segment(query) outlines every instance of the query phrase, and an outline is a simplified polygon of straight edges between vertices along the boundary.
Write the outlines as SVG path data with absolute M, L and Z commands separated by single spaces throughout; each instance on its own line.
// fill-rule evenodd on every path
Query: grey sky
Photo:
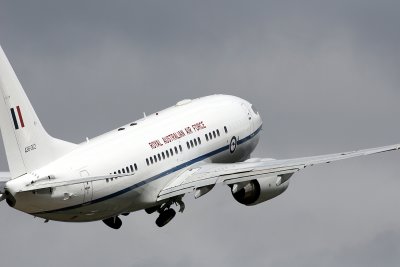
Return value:
M 108 1 L 0 1 L 0 41 L 45 127 L 54 136 L 77 143 L 141 117 L 143 112 L 150 113 L 172 105 L 182 99 L 218 93 L 232 94 L 245 98 L 255 105 L 264 119 L 264 130 L 255 156 L 282 158 L 322 154 L 390 144 L 400 142 L 399 106 L 400 94 L 400 1 Z M 398 266 L 400 260 L 399 153 L 389 153 L 309 169 L 295 175 L 288 191 L 270 202 L 249 208 L 235 202 L 227 188 L 221 187 L 195 201 L 191 195 L 186 197 L 187 210 L 166 227 L 159 230 L 154 223 L 156 216 L 139 212 L 123 219 L 124 225 L 120 231 L 113 231 L 99 222 L 83 224 L 48 223 L 8 208 L 4 202 L 0 204 L 1 245 L 0 254 L 4 266 L 25 266 L 29 264 L 48 266 L 94 265 L 105 266 L 203 266 L 208 263 L 217 266 Z M 0 158 L 0 169 L 8 169 L 3 151 Z

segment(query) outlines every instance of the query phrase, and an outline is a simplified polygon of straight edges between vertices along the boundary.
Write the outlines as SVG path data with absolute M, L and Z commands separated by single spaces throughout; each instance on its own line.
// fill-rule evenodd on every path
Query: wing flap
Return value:
M 257 169 L 246 167 L 246 163 L 239 163 L 244 165 L 244 172 L 239 168 L 235 167 L 235 171 L 231 170 L 228 172 L 212 172 L 212 165 L 218 170 L 221 170 L 221 164 L 208 164 L 204 166 L 207 173 L 202 173 L 201 168 L 197 168 L 196 172 L 192 172 L 188 169 L 175 179 L 181 181 L 178 183 L 172 182 L 169 186 L 165 187 L 159 194 L 157 200 L 160 201 L 171 197 L 178 196 L 191 192 L 199 188 L 210 186 L 221 183 L 228 185 L 232 184 L 256 179 L 268 176 L 277 176 L 292 173 L 299 171 L 302 166 L 294 166 L 290 168 Z M 182 179 L 183 176 L 187 179 Z M 229 165 L 228 163 L 223 165 Z

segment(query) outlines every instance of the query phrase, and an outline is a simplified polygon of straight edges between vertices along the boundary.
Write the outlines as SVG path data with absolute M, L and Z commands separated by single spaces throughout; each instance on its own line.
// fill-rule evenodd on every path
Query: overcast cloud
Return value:
M 53 136 L 78 143 L 141 117 L 143 112 L 151 113 L 172 105 L 180 100 L 218 93 L 237 95 L 254 103 L 264 119 L 262 137 L 254 156 L 284 158 L 322 154 L 392 144 L 400 142 L 400 1 L 394 1 L 78 1 L 0 1 L 0 42 L 44 125 Z M 250 208 L 237 204 L 226 187 L 219 187 L 206 196 L 197 200 L 191 195 L 185 197 L 187 209 L 162 230 L 154 224 L 156 216 L 138 212 L 123 219 L 123 228 L 118 231 L 110 229 L 100 222 L 76 224 L 43 221 L 9 208 L 3 201 L 0 205 L 1 266 L 72 266 L 76 265 L 121 266 L 270 266 L 398 266 L 400 261 L 400 200 L 399 153 L 392 152 L 308 169 L 294 176 L 288 191 L 272 201 Z M 5 154 L 1 151 L 0 162 L 1 171 L 8 169 Z

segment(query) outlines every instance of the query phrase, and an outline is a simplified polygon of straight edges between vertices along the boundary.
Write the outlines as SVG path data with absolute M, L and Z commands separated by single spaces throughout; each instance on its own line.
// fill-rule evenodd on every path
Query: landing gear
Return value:
M 159 206 L 153 207 L 145 210 L 149 214 L 150 214 L 156 211 L 158 211 L 160 214 L 156 221 L 156 225 L 159 227 L 162 227 L 169 223 L 175 216 L 176 215 L 176 211 L 174 209 L 170 208 L 172 204 L 174 204 L 179 207 L 179 212 L 183 212 L 185 208 L 185 205 L 182 200 L 182 197 L 178 197 L 180 198 L 171 199 L 167 202 Z
M 162 207 L 160 206 L 155 206 L 153 207 L 152 207 L 145 209 L 145 211 L 147 214 L 151 214 L 157 211 Z
M 117 215 L 116 217 L 112 217 L 104 220 L 103 221 L 106 225 L 113 229 L 118 229 L 122 226 L 122 222 L 120 218 Z
M 159 227 L 162 227 L 169 223 L 175 216 L 176 214 L 175 210 L 174 210 L 170 208 L 161 212 L 159 216 L 156 221 L 156 225 Z
M 182 196 L 172 198 L 163 203 L 146 209 L 145 210 L 149 215 L 155 212 L 159 212 L 159 216 L 156 220 L 156 224 L 158 227 L 162 227 L 169 223 L 176 215 L 176 211 L 170 207 L 174 204 L 178 207 L 178 211 L 182 213 L 185 209 L 185 205 L 182 200 Z M 121 219 L 117 216 L 115 216 L 110 218 L 103 220 L 104 224 L 113 229 L 117 229 L 121 228 L 122 224 Z M 119 213 L 122 216 L 128 216 L 130 212 Z

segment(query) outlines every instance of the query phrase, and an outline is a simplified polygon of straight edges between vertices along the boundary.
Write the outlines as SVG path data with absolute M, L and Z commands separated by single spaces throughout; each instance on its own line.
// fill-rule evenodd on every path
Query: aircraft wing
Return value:
M 356 157 L 370 155 L 400 149 L 400 144 L 369 149 L 333 154 L 282 160 L 268 159 L 251 159 L 247 161 L 239 163 L 219 164 L 206 164 L 194 166 L 181 174 L 164 188 L 160 192 L 157 199 L 159 201 L 178 196 L 195 191 L 195 199 L 207 193 L 218 183 L 222 183 L 228 185 L 252 180 L 263 177 L 270 176 L 280 177 L 282 179 L 287 179 L 281 182 L 285 182 L 294 173 L 309 166 L 341 160 Z

